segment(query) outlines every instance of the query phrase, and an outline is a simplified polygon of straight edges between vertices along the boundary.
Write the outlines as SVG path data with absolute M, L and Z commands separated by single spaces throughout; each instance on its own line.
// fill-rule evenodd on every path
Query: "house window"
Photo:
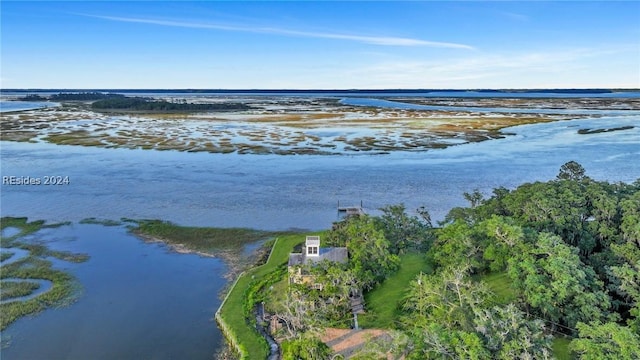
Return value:
M 318 255 L 318 247 L 311 246 L 309 247 L 308 248 L 308 255 Z

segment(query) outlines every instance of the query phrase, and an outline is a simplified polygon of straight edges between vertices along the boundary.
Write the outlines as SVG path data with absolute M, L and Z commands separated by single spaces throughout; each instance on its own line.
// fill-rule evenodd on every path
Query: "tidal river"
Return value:
M 563 163 L 574 160 L 582 164 L 590 177 L 599 180 L 632 182 L 640 177 L 640 115 L 615 115 L 598 118 L 519 126 L 506 130 L 515 134 L 506 138 L 417 153 L 398 152 L 387 155 L 327 156 L 278 156 L 167 152 L 1 142 L 2 176 L 40 179 L 46 176 L 69 177 L 68 185 L 2 185 L 2 216 L 26 216 L 51 222 L 72 221 L 73 225 L 36 234 L 34 240 L 45 242 L 54 248 L 89 253 L 92 257 L 87 263 L 63 265 L 80 280 L 84 290 L 77 302 L 67 308 L 52 310 L 16 322 L 3 333 L 3 341 L 9 336 L 11 345 L 1 351 L 3 359 L 38 358 L 210 358 L 221 343 L 221 336 L 211 319 L 219 301 L 217 294 L 224 284 L 225 265 L 219 260 L 172 253 L 160 245 L 143 243 L 119 227 L 76 224 L 88 216 L 105 219 L 148 218 L 168 220 L 184 225 L 257 228 L 270 230 L 295 228 L 312 229 L 328 228 L 335 219 L 337 202 L 347 205 L 362 202 L 369 213 L 386 204 L 403 203 L 411 210 L 424 205 L 436 220 L 441 220 L 450 208 L 466 204 L 461 193 L 477 189 L 486 194 L 499 185 L 512 189 L 520 183 L 554 178 Z M 611 128 L 633 125 L 632 129 L 583 135 L 578 134 L 578 129 Z

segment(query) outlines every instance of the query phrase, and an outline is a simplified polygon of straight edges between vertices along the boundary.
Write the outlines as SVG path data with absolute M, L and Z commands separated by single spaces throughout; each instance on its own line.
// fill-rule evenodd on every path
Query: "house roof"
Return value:
M 299 265 L 303 263 L 304 257 L 302 253 L 291 253 L 289 257 L 288 266 L 290 266 Z
M 301 253 L 290 253 L 288 265 L 290 266 L 320 262 L 324 260 L 327 260 L 332 262 L 345 263 L 348 261 L 348 252 L 346 247 L 332 247 L 328 248 L 320 248 L 319 255 L 317 256 L 307 256 Z

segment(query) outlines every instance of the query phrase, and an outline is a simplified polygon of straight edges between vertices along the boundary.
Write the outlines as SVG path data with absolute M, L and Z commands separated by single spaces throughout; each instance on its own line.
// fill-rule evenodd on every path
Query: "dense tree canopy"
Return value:
M 467 358 L 482 357 L 498 359 L 525 358 L 551 358 L 550 335 L 560 332 L 575 338 L 570 348 L 583 359 L 610 358 L 639 358 L 635 351 L 640 327 L 640 179 L 632 184 L 599 182 L 588 177 L 584 168 L 578 163 L 570 162 L 562 166 L 556 180 L 524 184 L 513 190 L 498 187 L 487 200 L 477 191 L 464 194 L 471 207 L 452 209 L 436 232 L 436 238 L 428 253 L 437 269 L 435 274 L 417 276 L 407 290 L 407 300 L 404 307 L 406 331 L 412 334 L 422 356 L 428 358 Z M 461 295 L 464 310 L 450 299 L 456 299 L 450 276 L 455 269 L 466 269 L 468 276 L 458 283 L 470 287 L 482 285 L 473 279 L 491 273 L 507 273 L 515 301 L 502 307 L 490 307 L 496 297 L 490 292 L 476 292 L 475 302 L 467 303 Z M 627 346 L 615 345 L 626 340 Z
M 604 292 L 603 283 L 596 276 L 594 270 L 581 262 L 577 254 L 577 249 L 565 244 L 558 236 L 541 232 L 534 246 L 514 257 L 509 260 L 509 274 L 523 301 L 542 318 L 564 325 L 573 329 L 578 321 L 601 320 L 608 318 L 611 304 L 609 296 Z
M 406 213 L 406 209 L 403 204 L 385 206 L 381 210 L 383 214 L 379 217 L 374 218 L 377 227 L 382 230 L 386 238 L 390 244 L 390 251 L 395 254 L 399 254 L 412 249 L 426 251 L 433 240 L 433 231 L 430 217 L 427 211 L 422 208 L 418 210 L 420 217 L 416 216 L 411 216 Z
M 479 191 L 464 194 L 470 207 L 452 209 L 437 229 L 432 227 L 428 216 L 408 216 L 403 205 L 385 206 L 380 217 L 355 217 L 336 225 L 328 240 L 333 246 L 347 246 L 350 254 L 349 264 L 338 271 L 336 266 L 316 267 L 329 292 L 320 296 L 340 308 L 353 287 L 373 288 L 398 268 L 398 254 L 408 251 L 423 251 L 432 263 L 433 271 L 421 273 L 408 282 L 399 313 L 396 332 L 399 336 L 361 352 L 373 358 L 393 355 L 413 359 L 553 359 L 552 338 L 560 334 L 572 339 L 569 349 L 578 359 L 639 359 L 640 352 L 640 179 L 631 184 L 599 182 L 588 177 L 584 168 L 575 161 L 562 165 L 558 177 L 550 181 L 523 184 L 515 189 L 497 188 L 486 200 Z M 498 284 L 485 282 L 490 277 L 501 280 Z
M 397 270 L 399 266 L 399 260 L 398 256 L 392 253 L 390 242 L 386 238 L 383 231 L 376 226 L 376 221 L 370 216 L 363 215 L 350 217 L 337 224 L 327 239 L 327 243 L 331 246 L 338 246 L 347 247 L 349 256 L 348 266 L 362 282 L 364 288 L 369 289 L 385 279 L 389 275 Z
M 571 342 L 570 347 L 577 355 L 579 359 L 586 360 L 631 360 L 640 359 L 640 336 L 636 333 L 632 332 L 629 328 L 611 322 L 602 324 L 598 322 L 593 322 L 589 324 L 581 323 L 577 325 L 579 332 L 579 337 Z
M 113 110 L 136 111 L 212 111 L 247 110 L 251 108 L 247 105 L 242 103 L 198 103 L 176 102 L 171 102 L 164 100 L 154 100 L 149 98 L 135 97 L 116 97 L 96 101 L 92 103 L 92 109 L 97 110 Z

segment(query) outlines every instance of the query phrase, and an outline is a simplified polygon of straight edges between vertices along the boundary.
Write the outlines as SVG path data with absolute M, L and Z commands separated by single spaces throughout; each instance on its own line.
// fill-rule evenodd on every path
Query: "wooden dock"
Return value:
M 360 206 L 340 206 L 340 202 L 338 202 L 338 207 L 337 207 L 339 215 L 348 216 L 356 216 L 365 215 L 366 213 L 363 207 L 362 202 L 361 200 Z

